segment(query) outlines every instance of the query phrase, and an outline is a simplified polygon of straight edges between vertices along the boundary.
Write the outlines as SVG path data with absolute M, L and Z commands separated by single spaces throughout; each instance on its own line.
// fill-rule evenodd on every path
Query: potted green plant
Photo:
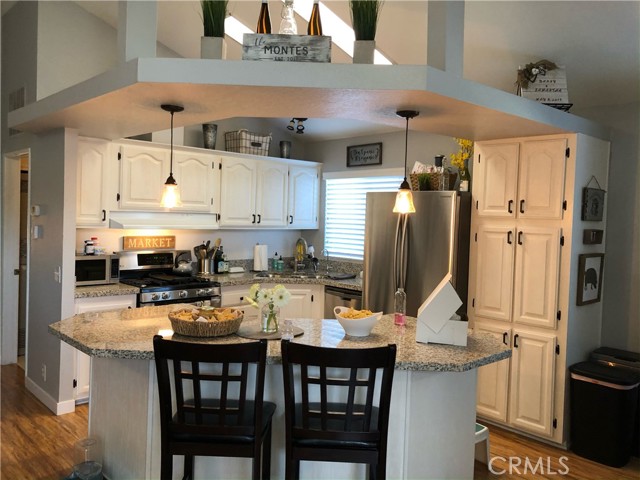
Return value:
M 383 0 L 349 0 L 352 25 L 355 35 L 353 63 L 367 63 L 372 64 L 375 50 L 375 36 L 380 12 L 383 4 Z
M 218 59 L 222 59 L 226 57 L 225 25 L 225 21 L 227 14 L 228 0 L 201 0 L 202 17 L 204 29 L 204 34 L 201 38 L 201 58 Z

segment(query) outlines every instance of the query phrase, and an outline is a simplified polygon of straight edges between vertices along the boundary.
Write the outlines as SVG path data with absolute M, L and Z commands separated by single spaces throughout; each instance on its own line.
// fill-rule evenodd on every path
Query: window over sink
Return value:
M 352 177 L 334 177 L 326 173 L 325 204 L 325 226 L 324 245 L 330 256 L 356 260 L 363 260 L 364 248 L 366 197 L 366 192 L 385 192 L 396 191 L 404 178 L 399 175 Z

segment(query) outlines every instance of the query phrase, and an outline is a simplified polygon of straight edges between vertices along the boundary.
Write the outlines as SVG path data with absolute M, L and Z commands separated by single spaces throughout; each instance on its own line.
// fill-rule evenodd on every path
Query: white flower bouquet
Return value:
M 247 301 L 253 306 L 262 310 L 262 330 L 266 333 L 273 333 L 278 331 L 278 319 L 279 309 L 287 305 L 291 297 L 290 292 L 282 285 L 277 285 L 272 288 L 261 288 L 261 285 L 256 283 L 250 287 Z

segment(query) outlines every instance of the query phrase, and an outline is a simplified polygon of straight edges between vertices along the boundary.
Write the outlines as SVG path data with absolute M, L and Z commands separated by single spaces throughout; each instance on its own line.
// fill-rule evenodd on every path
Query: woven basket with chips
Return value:
M 185 309 L 173 311 L 168 314 L 174 332 L 181 335 L 196 337 L 215 337 L 229 335 L 237 332 L 243 319 L 243 311 L 230 308 L 221 308 L 195 309 Z M 199 321 L 195 321 L 201 317 L 207 319 L 207 322 Z

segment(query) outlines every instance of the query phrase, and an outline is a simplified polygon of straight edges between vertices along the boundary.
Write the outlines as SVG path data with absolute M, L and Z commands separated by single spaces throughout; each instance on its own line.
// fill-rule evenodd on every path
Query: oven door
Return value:
M 190 298 L 167 300 L 148 300 L 139 293 L 137 301 L 137 307 L 152 306 L 157 306 L 173 304 L 189 304 L 195 307 L 201 307 L 207 305 L 209 305 L 216 308 L 221 306 L 221 297 L 219 296 L 206 297 Z

